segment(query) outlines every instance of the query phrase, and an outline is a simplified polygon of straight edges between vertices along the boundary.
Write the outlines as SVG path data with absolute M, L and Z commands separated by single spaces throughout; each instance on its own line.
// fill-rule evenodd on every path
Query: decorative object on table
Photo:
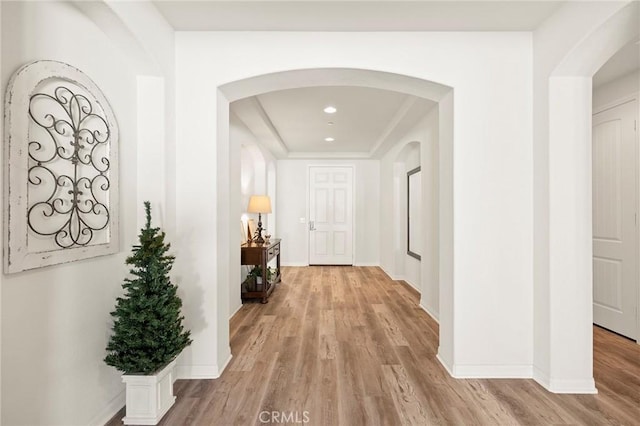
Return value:
M 241 240 L 240 238 L 241 243 L 243 243 L 247 241 L 248 237 L 248 227 L 246 221 L 247 220 L 241 220 L 240 223 L 240 232 Z
M 7 220 L 4 233 L 5 261 L 5 272 L 10 273 L 103 255 L 112 254 L 118 251 L 118 126 L 113 112 L 105 96 L 95 83 L 83 72 L 67 64 L 55 61 L 36 61 L 23 66 L 11 78 L 7 86 L 5 109 L 5 139 L 6 147 L 4 165 L 6 171 L 4 206 Z
M 253 236 L 255 233 L 257 229 L 256 223 L 255 223 L 254 219 L 248 219 L 247 223 L 248 231 L 248 235 L 247 242 L 249 243 L 253 241 Z
M 177 286 L 171 283 L 169 275 L 175 258 L 168 254 L 171 245 L 164 242 L 165 234 L 158 228 L 151 227 L 150 203 L 145 201 L 146 223 L 139 236 L 139 244 L 133 247 L 132 254 L 125 262 L 133 267 L 130 271 L 132 278 L 126 278 L 122 286 L 125 291 L 124 297 L 118 297 L 115 310 L 111 314 L 114 319 L 113 332 L 107 347 L 105 362 L 123 372 L 122 378 L 126 385 L 126 416 L 123 420 L 125 424 L 156 424 L 175 402 L 173 394 L 173 371 L 176 357 L 191 343 L 190 331 L 185 331 L 182 323 L 184 318 L 181 314 L 182 301 L 177 294 Z
M 271 236 L 271 234 L 266 234 L 265 232 L 264 240 L 264 244 L 269 244 Z
M 250 271 L 250 275 L 254 277 L 256 284 L 262 284 L 263 278 L 263 271 L 261 266 L 257 265 Z
M 271 213 L 271 207 L 270 198 L 265 195 L 254 195 L 250 197 L 248 208 L 246 212 L 253 213 L 258 213 L 258 227 L 253 238 L 253 242 L 260 244 L 264 244 L 264 239 L 262 236 L 262 227 L 261 214 L 265 213 Z
M 256 289 L 256 277 L 250 274 L 245 278 L 241 286 L 241 293 L 249 292 L 257 290 Z
M 277 277 L 278 273 L 276 269 L 271 267 L 268 267 L 267 270 L 267 274 L 268 282 L 270 283 L 274 283 Z

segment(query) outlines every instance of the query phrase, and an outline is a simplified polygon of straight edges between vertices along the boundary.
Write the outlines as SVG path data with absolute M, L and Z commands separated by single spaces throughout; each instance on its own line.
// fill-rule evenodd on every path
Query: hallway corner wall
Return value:
M 32 61 L 46 59 L 64 62 L 83 70 L 100 88 L 113 108 L 120 131 L 119 145 L 120 199 L 120 252 L 114 254 L 2 276 L 1 296 L 2 354 L 2 423 L 10 425 L 104 424 L 125 404 L 124 388 L 118 371 L 103 362 L 112 322 L 110 314 L 122 292 L 121 285 L 128 272 L 125 260 L 137 238 L 139 217 L 144 215 L 138 198 L 150 195 L 141 189 L 139 172 L 140 158 L 149 149 L 163 153 L 166 139 L 172 139 L 166 129 L 148 136 L 150 145 L 143 149 L 138 142 L 140 137 L 138 96 L 141 88 L 138 75 L 152 75 L 158 78 L 151 85 L 165 84 L 163 93 L 158 95 L 166 101 L 174 95 L 163 71 L 149 65 L 144 48 L 137 50 L 138 58 L 132 58 L 131 52 L 104 30 L 98 16 L 108 16 L 111 28 L 117 30 L 122 22 L 105 3 L 77 5 L 72 2 L 1 2 L 2 56 L 0 78 L 3 94 L 10 76 L 21 66 Z M 173 55 L 173 31 L 156 32 L 156 40 L 172 40 L 165 47 L 168 57 Z M 158 105 L 146 118 L 154 117 L 163 121 L 172 109 Z M 166 184 L 158 173 L 155 182 L 141 187 L 157 190 Z M 154 221 L 162 222 L 162 206 L 154 204 Z M 92 7 L 101 8 L 96 15 L 89 16 Z M 147 4 L 136 12 L 145 13 Z M 147 23 L 155 18 L 149 13 Z

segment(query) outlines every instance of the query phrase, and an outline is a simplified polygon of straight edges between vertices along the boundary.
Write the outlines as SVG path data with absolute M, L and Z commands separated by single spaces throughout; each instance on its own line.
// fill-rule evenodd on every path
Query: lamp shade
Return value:
M 255 195 L 250 197 L 249 203 L 247 211 L 249 213 L 271 213 L 271 207 L 270 198 L 265 195 Z

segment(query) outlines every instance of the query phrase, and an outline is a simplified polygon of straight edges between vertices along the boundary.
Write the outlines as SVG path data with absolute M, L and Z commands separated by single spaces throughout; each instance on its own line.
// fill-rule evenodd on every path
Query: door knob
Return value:
M 310 231 L 314 231 L 315 230 L 314 221 L 309 221 L 309 229 Z

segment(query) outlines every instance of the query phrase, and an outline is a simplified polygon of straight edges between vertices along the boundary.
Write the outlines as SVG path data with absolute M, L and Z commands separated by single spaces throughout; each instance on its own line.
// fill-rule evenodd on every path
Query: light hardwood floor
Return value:
M 558 395 L 549 393 L 532 380 L 456 380 L 451 378 L 435 358 L 438 344 L 438 324 L 418 307 L 419 294 L 405 284 L 391 280 L 377 267 L 306 267 L 302 268 L 283 268 L 283 280 L 266 305 L 255 303 L 245 304 L 231 321 L 230 328 L 233 359 L 220 378 L 215 380 L 176 381 L 177 402 L 160 424 L 165 425 L 241 425 L 284 424 L 279 422 L 261 423 L 259 419 L 282 421 L 281 411 L 290 424 L 329 425 L 561 425 L 606 425 L 611 424 L 640 425 L 640 346 L 605 330 L 594 327 L 594 372 L 599 395 Z M 108 426 L 121 424 L 122 411 Z

